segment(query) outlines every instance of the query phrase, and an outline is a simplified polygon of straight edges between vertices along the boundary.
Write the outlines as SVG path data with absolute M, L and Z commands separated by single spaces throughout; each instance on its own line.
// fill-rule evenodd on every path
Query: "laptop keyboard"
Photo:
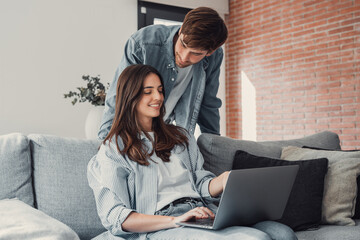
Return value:
M 200 225 L 206 228 L 212 228 L 214 221 L 214 219 L 211 219 L 207 218 L 205 219 L 196 219 L 196 220 L 192 222 L 188 222 L 195 225 Z

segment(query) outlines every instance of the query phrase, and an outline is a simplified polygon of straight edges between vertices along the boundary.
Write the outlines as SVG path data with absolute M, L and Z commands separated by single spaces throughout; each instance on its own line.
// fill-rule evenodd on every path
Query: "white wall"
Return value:
M 84 129 L 84 123 L 88 112 L 91 107 L 90 103 L 71 104 L 69 99 L 64 99 L 63 94 L 85 84 L 81 78 L 83 74 L 100 75 L 103 82 L 110 82 L 122 55 L 124 45 L 129 36 L 137 30 L 137 0 L 5 0 L 0 0 L 0 135 L 13 132 L 32 133 L 42 133 L 81 138 L 85 136 Z
M 225 48 L 223 45 L 224 54 L 224 58 L 222 64 L 220 68 L 220 75 L 219 79 L 220 83 L 218 92 L 217 97 L 221 99 L 222 101 L 222 105 L 220 109 L 219 108 L 220 118 L 220 135 L 222 136 L 226 136 L 226 89 L 225 84 L 226 86 L 225 79 L 225 57 L 226 53 Z

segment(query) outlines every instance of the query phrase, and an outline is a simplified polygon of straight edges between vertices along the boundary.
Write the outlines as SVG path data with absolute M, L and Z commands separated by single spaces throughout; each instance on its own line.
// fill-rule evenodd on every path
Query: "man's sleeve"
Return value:
M 140 47 L 132 37 L 127 42 L 125 46 L 125 50 L 120 64 L 117 69 L 113 80 L 107 93 L 105 103 L 105 107 L 100 127 L 98 134 L 99 139 L 103 140 L 108 134 L 111 128 L 115 113 L 116 92 L 117 88 L 117 82 L 120 75 L 125 68 L 130 65 L 136 64 L 143 63 L 142 51 Z
M 222 62 L 223 56 L 223 52 L 220 47 L 214 54 L 214 63 L 209 64 L 209 68 L 207 73 L 205 90 L 198 118 L 198 123 L 200 127 L 202 133 L 210 133 L 220 135 L 220 120 L 219 109 L 222 103 L 220 99 L 216 97 L 219 87 L 219 83 L 220 67 Z

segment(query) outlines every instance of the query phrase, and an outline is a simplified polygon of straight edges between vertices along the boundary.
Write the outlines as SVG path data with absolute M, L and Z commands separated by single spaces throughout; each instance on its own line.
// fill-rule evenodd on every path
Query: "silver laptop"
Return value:
M 276 220 L 281 218 L 285 208 L 294 182 L 298 171 L 299 165 L 292 165 L 288 166 L 281 166 L 261 168 L 244 169 L 234 170 L 231 171 L 225 188 L 222 195 L 216 215 L 214 219 L 196 219 L 184 222 L 179 222 L 178 225 L 210 229 L 219 229 L 231 226 L 249 226 L 261 221 L 270 220 Z

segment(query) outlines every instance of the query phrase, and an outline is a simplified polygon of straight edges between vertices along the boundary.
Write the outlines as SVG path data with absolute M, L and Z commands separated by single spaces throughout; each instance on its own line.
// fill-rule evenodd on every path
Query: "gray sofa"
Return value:
M 97 152 L 100 142 L 96 140 L 89 140 L 59 137 L 47 135 L 33 134 L 26 136 L 19 133 L 0 136 L 0 197 L 0 225 L 6 226 L 7 220 L 2 217 L 9 209 L 9 204 L 4 203 L 5 199 L 11 199 L 16 198 L 30 206 L 68 226 L 81 239 L 91 239 L 105 230 L 102 225 L 96 211 L 95 203 L 92 192 L 88 185 L 86 174 L 86 169 L 89 159 Z M 284 141 L 262 142 L 255 142 L 240 140 L 234 140 L 229 138 L 206 134 L 201 135 L 198 140 L 199 147 L 205 158 L 205 168 L 217 174 L 232 168 L 232 160 L 236 150 L 241 149 L 254 154 L 278 158 L 281 153 L 281 146 L 293 145 L 297 146 L 310 145 L 314 147 L 333 149 L 340 149 L 338 136 L 330 132 L 323 132 L 300 139 Z M 315 231 L 309 231 L 297 232 L 299 239 L 316 240 L 346 239 L 351 240 L 360 239 L 360 233 L 359 220 L 356 220 L 357 226 L 323 226 Z M 56 237 L 56 230 L 52 239 L 77 239 L 77 237 Z M 0 239 L 5 230 L 0 227 Z M 13 237 L 8 239 L 17 239 Z
M 209 170 L 218 175 L 224 171 L 232 169 L 233 161 L 235 153 L 238 150 L 244 151 L 254 155 L 278 159 L 281 157 L 283 147 L 290 146 L 294 146 L 301 147 L 305 146 L 322 149 L 341 150 L 338 134 L 327 131 L 322 132 L 298 139 L 279 141 L 272 141 L 258 142 L 242 140 L 237 140 L 210 134 L 202 134 L 198 139 L 198 144 L 201 152 L 205 159 L 204 168 Z M 355 226 L 321 225 L 319 229 L 295 232 L 299 240 L 360 240 L 360 220 L 355 218 Z

